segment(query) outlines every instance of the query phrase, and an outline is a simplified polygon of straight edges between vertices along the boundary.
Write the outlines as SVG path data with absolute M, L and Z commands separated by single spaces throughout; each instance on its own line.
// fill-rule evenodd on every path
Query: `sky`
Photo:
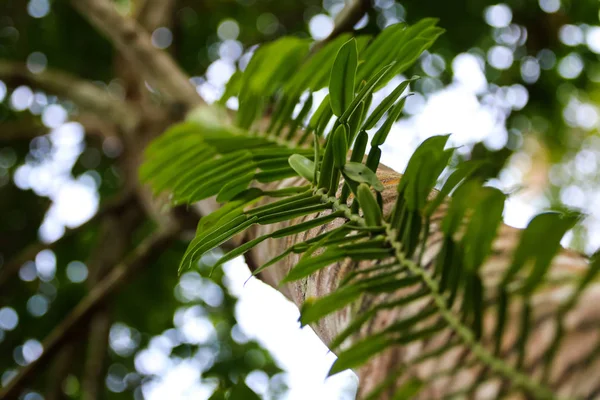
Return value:
M 488 64 L 501 69 L 510 67 L 514 61 L 509 43 L 512 14 L 508 6 L 500 4 L 488 8 L 482 17 L 491 27 L 507 34 L 484 57 L 469 53 L 460 54 L 450 61 L 428 52 L 420 60 L 432 90 L 425 96 L 416 93 L 406 103 L 406 116 L 394 126 L 383 149 L 382 163 L 402 172 L 417 145 L 432 135 L 451 133 L 450 145 L 466 152 L 475 141 L 482 141 L 491 149 L 503 148 L 509 137 L 504 123 L 510 113 L 522 109 L 528 102 L 528 91 L 521 83 L 499 88 L 487 83 L 484 70 Z M 240 329 L 240 337 L 254 338 L 265 346 L 287 372 L 288 399 L 352 399 L 357 383 L 356 375 L 348 371 L 326 379 L 327 373 L 335 358 L 309 327 L 301 329 L 298 322 L 298 309 L 278 292 L 254 278 L 243 284 L 251 274 L 241 258 L 225 264 L 228 290 L 239 297 L 236 313 Z M 22 85 L 10 94 L 0 80 L 0 100 L 9 95 L 12 108 L 40 114 L 50 134 L 32 142 L 32 153 L 52 150 L 42 163 L 27 163 L 17 169 L 13 179 L 18 187 L 51 198 L 52 204 L 39 231 L 41 240 L 51 242 L 61 237 L 67 228 L 76 227 L 91 218 L 98 209 L 98 187 L 103 183 L 99 175 L 89 171 L 75 179 L 71 174 L 71 168 L 85 148 L 83 126 L 68 120 L 68 111 L 54 99 Z M 176 400 L 209 398 L 213 385 L 199 383 L 199 372 L 204 366 L 190 360 L 169 359 L 168 353 L 174 345 L 171 333 L 166 332 L 156 338 L 136 356 L 136 368 L 141 372 L 157 374 L 158 378 L 143 387 L 144 398 L 151 400 L 168 398 Z M 200 95 L 209 102 L 218 99 L 237 61 L 246 64 L 252 54 L 246 53 L 237 39 L 239 28 L 234 20 L 226 20 L 220 25 L 217 33 L 221 40 L 215 60 L 204 76 L 191 78 Z M 600 246 L 600 210 L 592 208 L 589 203 L 600 202 L 600 190 L 571 184 L 560 193 L 564 204 L 583 209 L 590 215 L 583 221 L 591 232 L 585 248 L 589 253 Z M 538 212 L 549 205 L 543 194 L 525 188 L 509 198 L 504 216 L 505 223 L 522 228 Z M 179 310 L 174 321 L 188 339 L 200 342 L 208 340 L 215 332 L 200 310 L 190 307 Z M 520 186 L 534 163 L 525 152 L 517 152 L 493 185 L 508 191 Z M 600 141 L 594 141 L 562 168 L 584 177 L 595 170 L 600 160 Z M 565 118 L 575 124 L 597 128 L 600 116 L 595 106 L 572 99 L 565 108 Z M 51 279 L 56 269 L 56 260 L 50 250 L 39 254 L 34 263 L 24 265 L 20 273 L 21 279 Z M 580 27 L 569 25 L 560 31 L 563 43 L 584 43 L 600 52 L 600 27 L 592 27 L 584 32 Z M 128 327 L 116 325 L 111 330 L 111 347 L 116 351 L 127 351 L 134 346 L 135 336 Z M 316 39 L 326 38 L 333 26 L 332 16 L 324 13 L 313 17 L 308 24 L 311 35 Z M 575 52 L 552 65 L 564 76 L 577 76 L 583 68 Z M 542 60 L 523 60 L 521 70 L 524 79 L 536 80 L 544 67 Z M 35 340 L 24 343 L 21 349 L 23 362 L 29 362 L 41 354 L 41 344 Z M 80 261 L 68 265 L 68 277 L 74 282 L 85 282 L 88 268 Z M 18 317 L 7 307 L 0 309 L 0 333 L 18 324 Z M 152 35 L 155 47 L 169 48 L 173 34 L 166 28 L 158 28 Z M 31 53 L 27 63 L 33 73 L 43 71 L 47 61 L 42 53 Z M 198 277 L 190 275 L 179 285 L 197 289 L 196 283 L 218 298 L 218 293 Z M 50 305 L 42 295 L 31 299 L 28 308 L 31 313 L 45 313 Z M 255 373 L 248 378 L 247 384 L 259 394 L 266 390 L 265 377 Z M 440 90 L 436 78 L 445 68 L 453 69 L 453 82 Z M 398 77 L 374 96 L 373 107 L 404 78 Z M 558 0 L 539 0 L 540 7 L 547 12 L 556 12 Z M 116 157 L 120 150 L 114 143 L 105 143 L 104 154 Z M 30 13 L 39 14 L 45 12 L 44 1 L 32 2 Z M 122 381 L 107 379 L 107 385 L 118 392 Z M 401 15 L 396 10 L 382 24 L 395 23 Z M 315 93 L 314 103 L 316 108 L 325 92 Z M 334 15 L 339 2 L 330 2 L 329 13 Z M 563 169 L 554 172 L 554 179 L 560 179 Z M 0 160 L 8 164 L 11 158 L 4 154 Z M 379 7 L 385 5 L 385 0 L 378 0 Z M 227 104 L 235 109 L 235 100 Z M 562 244 L 570 242 L 567 234 Z

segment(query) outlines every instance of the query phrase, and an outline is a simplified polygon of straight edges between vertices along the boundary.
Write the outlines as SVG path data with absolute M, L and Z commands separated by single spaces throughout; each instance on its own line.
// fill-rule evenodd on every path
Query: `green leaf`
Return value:
M 274 197 L 285 197 L 298 194 L 303 193 L 312 188 L 310 185 L 305 185 L 303 186 L 295 186 L 273 190 L 264 191 L 262 192 L 265 196 Z
M 360 286 L 348 286 L 346 287 L 338 288 L 332 293 L 320 299 L 309 298 L 305 300 L 301 308 L 301 312 L 300 321 L 302 326 L 315 322 L 334 311 L 342 308 L 359 297 L 362 293 Z
M 358 133 L 365 115 L 364 109 L 366 100 L 361 102 L 359 106 L 355 112 L 351 116 L 348 123 L 348 132 L 347 141 L 349 146 L 351 146 L 355 139 Z M 372 98 L 372 96 L 369 96 L 368 99 Z
M 314 176 L 314 162 L 307 158 L 303 156 L 298 154 L 293 154 L 295 155 L 290 156 L 288 161 L 290 166 L 302 177 L 309 181 L 309 182 L 313 180 Z
M 256 216 L 259 218 L 267 217 L 276 214 L 287 211 L 300 209 L 307 206 L 310 206 L 321 203 L 321 197 L 317 195 L 305 196 L 299 195 L 288 198 L 290 199 L 297 198 L 292 201 L 287 201 L 281 200 L 277 202 L 250 210 L 247 214 L 250 216 Z
M 281 200 L 254 208 L 248 211 L 248 215 L 253 215 L 258 214 L 287 205 L 291 203 L 295 202 L 309 198 L 313 198 L 317 199 L 318 197 L 313 194 L 312 190 L 307 190 L 303 192 L 294 196 L 288 197 Z
M 290 125 L 288 134 L 285 140 L 291 141 L 296 134 L 299 127 L 303 126 L 305 119 L 312 108 L 313 100 L 312 92 L 310 93 L 302 108 L 300 112 L 291 125 Z
M 259 396 L 245 384 L 244 380 L 240 379 L 238 383 L 232 388 L 228 398 L 228 400 L 261 400 L 261 397 Z
M 341 116 L 350 104 L 354 96 L 355 78 L 358 61 L 358 53 L 356 39 L 351 39 L 343 45 L 339 51 L 334 62 L 331 72 L 329 88 L 331 107 L 336 116 Z
M 420 78 L 421 77 L 414 76 L 410 79 L 404 81 L 397 86 L 375 109 L 364 124 L 362 129 L 367 130 L 372 129 L 376 124 L 383 116 L 393 105 L 396 101 L 406 89 L 410 83 Z
M 290 226 L 273 232 L 270 236 L 274 238 L 279 238 L 303 232 L 317 227 L 324 226 L 330 222 L 340 217 L 343 217 L 344 213 L 343 211 L 338 211 L 327 215 L 313 219 L 308 220 L 301 223 Z
M 319 174 L 320 172 L 318 187 L 327 190 L 329 190 L 331 186 L 332 180 L 334 176 L 334 153 L 332 141 L 333 140 L 329 140 L 326 146 L 324 155 L 319 170 Z
M 234 218 L 243 214 L 243 208 L 256 202 L 262 197 L 263 193 L 260 189 L 255 188 L 251 188 L 237 195 L 231 200 L 212 213 L 206 216 L 203 216 L 200 220 L 197 229 L 197 235 L 201 234 L 217 224 L 223 225 Z
M 238 166 L 227 171 L 223 171 L 218 174 L 215 172 L 214 176 L 208 179 L 201 184 L 195 187 L 191 194 L 186 197 L 186 202 L 191 203 L 205 199 L 218 193 L 223 185 L 222 182 L 232 180 L 242 174 L 254 173 L 256 167 L 253 162 L 249 162 L 249 163 Z
M 550 265 L 553 258 L 560 248 L 560 241 L 566 232 L 573 227 L 580 217 L 580 215 L 575 213 L 566 214 L 555 212 L 548 212 L 535 216 L 522 233 L 518 247 L 514 254 L 513 260 L 510 268 L 506 272 L 503 281 L 506 285 L 514 275 L 524 266 L 529 262 L 533 262 L 533 268 L 522 287 L 523 293 L 530 293 L 537 285 L 541 283 Z
M 428 203 L 424 211 L 425 216 L 431 216 L 435 211 L 450 194 L 454 188 L 464 180 L 469 179 L 484 163 L 483 161 L 475 160 L 469 160 L 458 165 L 456 169 L 448 178 L 440 191 L 433 200 Z
M 340 125 L 335 131 L 332 138 L 332 143 L 334 159 L 334 163 L 335 167 L 339 169 L 343 168 L 346 162 L 346 158 L 348 150 L 347 134 L 346 129 L 344 125 Z
M 296 172 L 288 165 L 281 168 L 262 171 L 255 174 L 255 178 L 258 182 L 265 183 L 280 181 L 284 179 L 296 176 Z
M 464 252 L 464 261 L 466 269 L 472 271 L 477 271 L 491 251 L 493 241 L 496 236 L 499 227 L 502 221 L 502 217 L 504 206 L 506 196 L 497 189 L 489 187 L 483 187 L 479 192 L 479 198 L 474 200 L 472 195 L 471 200 L 475 210 L 468 224 L 466 233 L 462 241 Z
M 422 389 L 424 388 L 425 384 L 423 381 L 417 378 L 411 378 L 406 382 L 394 393 L 393 400 L 402 400 L 415 398 Z
M 407 206 L 409 210 L 421 210 L 425 205 L 427 199 L 439 176 L 445 167 L 452 153 L 452 150 L 445 151 L 444 148 L 447 142 L 449 135 L 432 136 L 425 140 L 415 151 L 408 163 L 405 173 L 398 186 L 398 193 L 402 193 Z
M 180 272 L 188 268 L 206 252 L 223 243 L 253 224 L 257 221 L 257 217 L 249 218 L 243 214 L 234 218 L 229 222 L 225 224 L 217 226 L 204 232 L 199 233 L 196 237 L 190 244 L 181 262 L 179 270 Z
M 332 312 L 342 308 L 365 293 L 379 293 L 390 292 L 418 283 L 420 278 L 413 276 L 397 278 L 398 271 L 393 271 L 392 273 L 381 276 L 376 276 L 369 279 L 365 279 L 355 284 L 339 288 L 328 295 L 318 299 L 307 299 L 301 309 L 301 315 L 300 320 L 302 325 L 306 325 L 317 321 Z
M 376 146 L 377 147 L 372 147 L 367 158 L 366 162 L 366 166 L 374 172 L 376 172 L 378 168 L 380 161 L 381 155 L 382 153 L 380 148 Z
M 216 262 L 212 268 L 214 270 L 225 263 L 234 259 L 242 255 L 264 241 L 270 238 L 272 235 L 264 235 L 257 238 L 247 242 L 237 247 L 229 252 L 223 256 Z
M 338 248 L 334 248 L 325 251 L 325 252 L 315 257 L 303 257 L 294 268 L 290 270 L 286 277 L 282 280 L 282 284 L 298 280 L 308 276 L 313 273 L 337 261 L 346 257 L 345 252 Z
M 308 126 L 314 130 L 316 130 L 322 117 L 327 114 L 328 110 L 331 111 L 330 96 L 326 95 L 313 115 L 310 120 Z
M 332 366 L 328 374 L 328 377 L 348 369 L 357 367 L 363 364 L 373 356 L 381 352 L 394 343 L 393 340 L 382 335 L 374 335 L 356 344 L 347 350 L 342 352 Z
M 226 202 L 230 200 L 237 195 L 245 190 L 254 178 L 256 172 L 252 171 L 235 178 L 230 181 L 222 187 L 217 196 L 216 200 L 221 203 Z
M 383 77 L 390 69 L 392 66 L 392 64 L 385 66 L 376 73 L 366 84 L 359 92 L 354 98 L 350 104 L 339 118 L 339 123 L 345 123 L 356 109 L 358 108 L 359 104 L 369 96 L 374 90 L 377 85 Z
M 309 206 L 268 215 L 260 218 L 257 222 L 262 225 L 272 224 L 278 222 L 290 220 L 299 217 L 323 211 L 331 208 L 331 204 L 317 204 L 315 205 Z
M 379 146 L 383 144 L 386 140 L 393 125 L 399 118 L 404 108 L 405 103 L 408 96 L 404 96 L 398 103 L 394 105 L 389 114 L 387 119 L 373 137 L 371 144 L 373 146 Z
M 338 335 L 334 339 L 328 346 L 333 350 L 337 349 L 346 339 L 356 332 L 358 332 L 362 325 L 377 314 L 381 310 L 391 309 L 404 306 L 422 298 L 430 292 L 422 289 L 402 297 L 398 300 L 386 303 L 381 303 L 367 311 L 363 312 L 356 316 L 346 328 Z
M 378 191 L 384 191 L 384 186 L 379 180 L 376 174 L 370 169 L 363 164 L 356 162 L 348 162 L 344 167 L 343 172 L 346 177 L 358 183 L 365 183 L 371 186 Z
M 361 183 L 358 187 L 357 194 L 357 198 L 360 205 L 363 210 L 364 217 L 366 222 L 367 226 L 376 227 L 381 225 L 381 210 L 375 198 L 370 190 L 368 185 Z

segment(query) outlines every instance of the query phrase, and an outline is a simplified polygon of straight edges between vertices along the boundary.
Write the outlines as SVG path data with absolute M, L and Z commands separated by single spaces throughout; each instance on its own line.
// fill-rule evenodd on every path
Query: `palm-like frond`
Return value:
M 301 324 L 311 324 L 358 303 L 362 309 L 329 345 L 340 354 L 330 373 L 358 367 L 390 347 L 420 345 L 420 356 L 403 360 L 401 371 L 392 372 L 368 397 L 375 398 L 392 386 L 398 399 L 416 396 L 454 373 L 453 369 L 472 368 L 475 379 L 453 387 L 443 395 L 475 395 L 484 384 L 495 384 L 493 394 L 521 393 L 534 398 L 554 398 L 561 379 L 551 368 L 565 341 L 567 314 L 590 289 L 600 267 L 600 259 L 570 274 L 566 294 L 549 312 L 536 310 L 539 301 L 557 286 L 557 275 L 551 272 L 551 263 L 560 249 L 560 238 L 578 221 L 579 215 L 550 212 L 535 217 L 523 232 L 508 267 L 490 271 L 488 260 L 498 251 L 494 244 L 501 232 L 505 194 L 484 184 L 490 176 L 484 160 L 459 163 L 438 192 L 432 191 L 452 157 L 453 149 L 446 149 L 448 135 L 428 138 L 414 153 L 400 182 L 380 181 L 377 174 L 382 146 L 403 109 L 409 80 L 403 82 L 369 114 L 372 94 L 409 66 L 443 33 L 434 20 L 426 19 L 413 26 L 393 25 L 374 38 L 341 36 L 311 55 L 308 41 L 287 37 L 259 48 L 245 71 L 234 74 L 220 103 L 235 95 L 240 100 L 235 125 L 215 108 L 192 114 L 187 122 L 173 127 L 146 149 L 146 162 L 139 174 L 157 193 L 167 191 L 174 204 L 190 204 L 216 195 L 223 207 L 202 219 L 179 268 L 192 268 L 204 253 L 254 226 L 271 226 L 270 230 L 226 254 L 215 267 L 270 239 L 306 236 L 254 272 L 258 273 L 291 255 L 299 259 L 281 283 L 303 280 L 336 263 L 348 265 L 338 287 L 324 297 L 307 299 L 302 306 Z M 542 355 L 531 355 L 530 341 L 539 334 L 540 318 L 551 318 L 555 327 Z M 398 317 L 376 333 L 365 335 L 363 327 L 382 311 L 399 310 Z M 422 370 L 426 364 L 458 349 L 460 355 L 447 370 Z M 309 121 L 305 121 L 312 105 L 312 93 L 328 85 L 329 93 Z M 367 295 L 386 298 L 370 307 L 362 299 Z M 309 97 L 294 118 L 294 111 L 306 91 Z M 367 130 L 380 126 L 371 140 L 369 153 Z M 589 395 L 588 386 L 568 392 Z M 262 117 L 268 107 L 273 109 L 266 124 Z M 600 348 L 600 339 L 590 359 L 590 364 Z

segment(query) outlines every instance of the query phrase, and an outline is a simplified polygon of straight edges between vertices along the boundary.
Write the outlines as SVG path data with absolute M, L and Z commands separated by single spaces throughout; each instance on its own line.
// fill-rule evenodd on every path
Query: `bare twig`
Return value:
M 0 78 L 12 86 L 25 84 L 73 101 L 76 105 L 85 110 L 92 112 L 117 124 L 127 131 L 131 130 L 137 123 L 138 116 L 129 105 L 114 98 L 105 90 L 91 82 L 60 71 L 55 71 L 48 69 L 39 73 L 31 73 L 23 63 L 0 61 Z
M 128 278 L 149 264 L 162 254 L 176 239 L 180 229 L 176 226 L 152 235 L 138 246 L 126 260 L 115 267 L 63 320 L 45 339 L 42 344 L 44 350 L 40 357 L 22 369 L 0 392 L 0 399 L 16 399 L 26 383 L 36 375 L 39 371 L 70 339 L 78 330 L 87 328 L 86 322 L 101 305 L 125 283 Z
M 150 35 L 134 20 L 118 13 L 111 1 L 103 0 L 72 0 L 72 5 L 94 25 L 110 39 L 129 61 L 133 63 L 139 72 L 149 78 L 150 82 L 168 98 L 178 104 L 189 109 L 202 104 L 202 100 L 188 78 L 167 53 L 153 46 Z
M 87 222 L 74 229 L 67 231 L 60 240 L 52 243 L 34 243 L 27 247 L 15 257 L 7 262 L 0 270 L 0 293 L 5 292 L 3 288 L 13 276 L 17 273 L 19 269 L 26 261 L 31 260 L 41 251 L 45 249 L 51 249 L 59 242 L 74 236 L 82 231 L 95 222 L 101 219 L 105 216 L 124 206 L 135 199 L 133 195 L 129 193 L 112 200 L 106 202 L 101 208 L 98 213 Z

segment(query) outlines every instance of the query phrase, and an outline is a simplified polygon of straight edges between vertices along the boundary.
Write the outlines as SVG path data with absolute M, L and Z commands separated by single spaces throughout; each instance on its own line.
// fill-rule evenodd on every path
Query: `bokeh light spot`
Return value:
M 240 32 L 240 28 L 238 24 L 235 20 L 231 19 L 224 19 L 219 25 L 217 29 L 217 34 L 221 40 L 225 41 L 226 40 L 234 40 L 238 38 Z
M 160 27 L 155 29 L 151 36 L 152 44 L 156 47 L 160 49 L 165 49 L 169 47 L 172 43 L 173 37 L 171 30 L 165 27 Z
M 35 263 L 38 275 L 41 280 L 47 282 L 53 279 L 55 275 L 56 271 L 56 257 L 53 251 L 48 249 L 40 251 L 35 258 Z
M 46 16 L 50 11 L 50 5 L 48 0 L 30 0 L 27 6 L 27 10 L 30 16 L 37 18 L 42 18 Z
M 9 307 L 4 307 L 0 309 L 0 328 L 7 331 L 11 331 L 18 325 L 19 319 L 17 312 L 13 308 Z
M 514 56 L 512 50 L 507 47 L 503 46 L 494 46 L 489 50 L 487 55 L 487 59 L 490 65 L 499 70 L 505 70 L 511 67 L 514 60 Z
M 558 67 L 558 71 L 560 75 L 566 79 L 574 79 L 578 77 L 581 73 L 583 71 L 584 65 L 583 61 L 580 55 L 576 53 L 570 53 L 559 62 Z
M 29 339 L 23 344 L 22 353 L 24 359 L 28 364 L 38 359 L 41 355 L 43 351 L 43 347 L 41 343 L 34 339 Z
M 491 26 L 497 28 L 507 27 L 511 23 L 512 19 L 512 12 L 509 6 L 505 4 L 498 4 L 486 8 L 484 15 L 486 22 Z
M 35 74 L 41 73 L 46 69 L 47 65 L 47 58 L 45 54 L 41 52 L 32 52 L 27 58 L 26 64 L 29 71 Z
M 88 270 L 87 266 L 83 263 L 79 261 L 71 261 L 67 266 L 66 270 L 66 274 L 69 280 L 74 283 L 80 283 L 86 280 L 88 276 Z
M 600 54 L 600 27 L 594 26 L 596 27 L 589 27 L 586 32 L 586 43 L 589 49 L 596 54 Z
M 27 310 L 32 316 L 36 317 L 40 317 L 46 314 L 49 308 L 49 301 L 45 296 L 38 294 L 31 296 L 27 302 Z
M 334 25 L 333 19 L 325 14 L 318 14 L 311 18 L 309 25 L 309 30 L 311 35 L 315 40 L 319 40 L 324 39 L 332 32 Z
M 256 25 L 258 30 L 265 35 L 271 35 L 278 31 L 279 25 L 279 21 L 275 15 L 270 13 L 263 13 L 257 18 Z
M 542 10 L 547 13 L 553 13 L 557 12 L 560 8 L 561 4 L 560 0 L 539 0 L 539 5 Z
M 45 108 L 42 114 L 42 121 L 44 125 L 52 129 L 57 128 L 66 122 L 68 117 L 67 112 L 61 105 L 56 104 L 52 104 Z
M 14 110 L 18 111 L 22 111 L 28 108 L 32 104 L 33 100 L 33 92 L 29 87 L 25 86 L 19 86 L 12 92 L 11 99 L 11 105 Z

